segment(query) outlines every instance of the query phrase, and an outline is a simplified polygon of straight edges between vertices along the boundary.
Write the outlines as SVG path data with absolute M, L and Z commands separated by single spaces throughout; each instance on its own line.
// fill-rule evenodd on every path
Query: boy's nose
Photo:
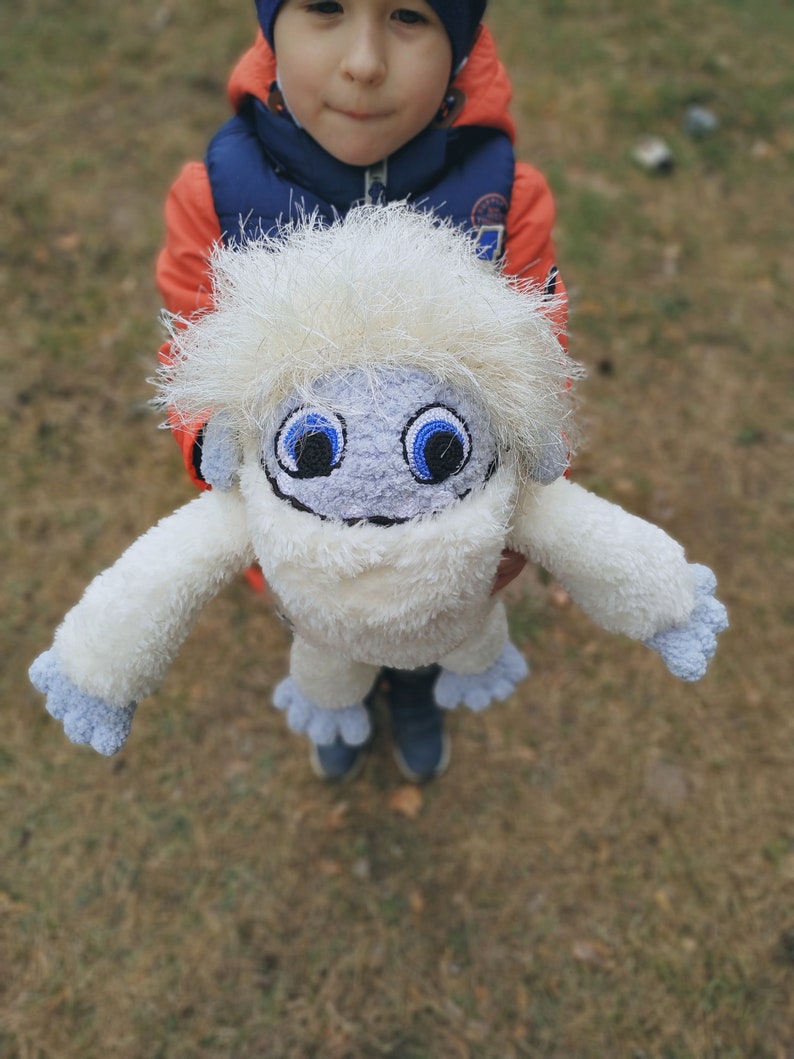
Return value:
M 368 84 L 376 84 L 383 80 L 386 72 L 386 64 L 384 50 L 373 33 L 360 32 L 353 35 L 343 55 L 341 65 L 343 75 L 352 80 Z

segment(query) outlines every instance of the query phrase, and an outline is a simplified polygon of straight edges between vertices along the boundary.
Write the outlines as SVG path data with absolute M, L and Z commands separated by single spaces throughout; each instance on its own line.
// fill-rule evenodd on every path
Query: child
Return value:
M 204 163 L 188 163 L 174 184 L 166 202 L 167 239 L 156 266 L 158 282 L 167 309 L 186 317 L 208 305 L 211 297 L 208 264 L 212 245 L 271 233 L 280 223 L 314 210 L 329 221 L 359 203 L 381 203 L 405 199 L 470 231 L 483 257 L 501 262 L 507 273 L 534 280 L 550 294 L 563 295 L 550 235 L 555 211 L 549 190 L 539 172 L 513 158 L 514 125 L 507 112 L 511 89 L 488 30 L 481 23 L 486 0 L 395 0 L 255 0 L 261 33 L 233 71 L 228 92 L 237 114 L 212 138 Z M 385 672 L 397 763 L 406 777 L 418 783 L 442 772 L 449 761 L 449 740 L 431 691 L 438 671 L 433 669 Z M 329 780 L 353 776 L 363 760 L 363 749 L 339 742 L 312 748 L 312 764 L 318 775 Z M 202 423 L 193 428 L 174 427 L 189 473 L 201 488 Z M 506 552 L 494 588 L 496 592 L 520 572 L 524 559 Z

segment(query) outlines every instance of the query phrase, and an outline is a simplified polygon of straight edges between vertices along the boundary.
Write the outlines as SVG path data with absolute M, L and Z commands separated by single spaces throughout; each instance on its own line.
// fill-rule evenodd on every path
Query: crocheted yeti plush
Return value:
M 684 680 L 700 679 L 727 619 L 708 568 L 688 564 L 682 548 L 660 529 L 574 484 L 565 477 L 570 445 L 570 384 L 581 371 L 563 352 L 549 316 L 550 300 L 479 259 L 469 236 L 404 206 L 359 208 L 328 228 L 311 218 L 256 243 L 218 250 L 214 259 L 214 309 L 192 321 L 169 321 L 175 361 L 159 375 L 160 396 L 176 419 L 205 422 L 202 470 L 212 488 L 153 527 L 91 584 L 56 632 L 54 645 L 31 666 L 31 678 L 70 739 L 110 755 L 124 745 L 136 703 L 157 688 L 199 613 L 224 583 L 257 559 L 293 635 L 290 672 L 273 696 L 292 728 L 323 744 L 340 737 L 355 746 L 370 733 L 364 700 L 382 666 L 406 669 L 440 663 L 435 695 L 440 706 L 481 708 L 510 694 L 529 669 L 509 639 L 503 603 L 490 593 L 501 552 L 508 546 L 549 570 L 584 610 L 605 629 L 644 641 Z

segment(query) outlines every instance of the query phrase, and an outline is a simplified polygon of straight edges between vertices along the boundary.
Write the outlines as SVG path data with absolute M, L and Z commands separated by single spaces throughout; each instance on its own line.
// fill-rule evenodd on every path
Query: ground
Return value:
M 224 79 L 255 29 L 247 0 L 144 0 L 129 6 L 102 0 L 21 0 L 0 10 L 0 104 L 6 121 L 0 162 L 4 516 L 0 532 L 3 740 L 0 753 L 0 1058 L 5 1059 L 369 1059 L 687 1057 L 790 1059 L 794 1054 L 794 714 L 792 710 L 791 355 L 791 164 L 794 153 L 794 8 L 778 0 L 628 5 L 612 0 L 492 0 L 489 19 L 514 79 L 519 151 L 547 174 L 558 202 L 558 258 L 571 295 L 571 350 L 590 372 L 582 390 L 585 439 L 574 473 L 582 483 L 661 525 L 717 573 L 732 625 L 705 680 L 682 686 L 643 647 L 595 629 L 538 570 L 510 589 L 511 626 L 534 671 L 511 700 L 483 715 L 452 715 L 453 763 L 445 778 L 420 790 L 403 785 L 382 731 L 364 775 L 350 786 L 328 789 L 310 775 L 304 746 L 268 702 L 285 666 L 288 638 L 265 600 L 240 580 L 209 606 L 160 692 L 140 708 L 128 747 L 110 761 L 68 743 L 26 678 L 26 669 L 89 579 L 147 527 L 191 495 L 173 443 L 147 404 L 160 329 L 152 262 L 162 236 L 161 205 L 170 180 L 227 114 Z M 642 134 L 663 136 L 676 159 L 671 173 L 649 174 L 631 156 Z M 683 126 L 693 102 L 718 115 L 718 129 L 694 139 Z

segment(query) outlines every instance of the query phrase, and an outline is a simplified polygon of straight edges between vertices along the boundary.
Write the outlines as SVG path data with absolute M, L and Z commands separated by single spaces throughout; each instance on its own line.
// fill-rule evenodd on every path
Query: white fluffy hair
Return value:
M 171 410 L 171 421 L 192 422 L 222 411 L 242 436 L 261 430 L 277 406 L 293 393 L 310 394 L 313 381 L 329 373 L 397 367 L 417 369 L 478 396 L 486 405 L 499 446 L 510 449 L 524 471 L 534 467 L 548 438 L 564 431 L 569 441 L 570 382 L 581 375 L 581 367 L 565 355 L 550 315 L 555 302 L 536 286 L 511 278 L 478 256 L 471 235 L 403 204 L 356 207 L 329 227 L 313 215 L 283 227 L 276 235 L 213 251 L 213 309 L 190 319 L 166 317 L 172 344 L 172 361 L 161 368 L 157 382 L 161 398 Z

